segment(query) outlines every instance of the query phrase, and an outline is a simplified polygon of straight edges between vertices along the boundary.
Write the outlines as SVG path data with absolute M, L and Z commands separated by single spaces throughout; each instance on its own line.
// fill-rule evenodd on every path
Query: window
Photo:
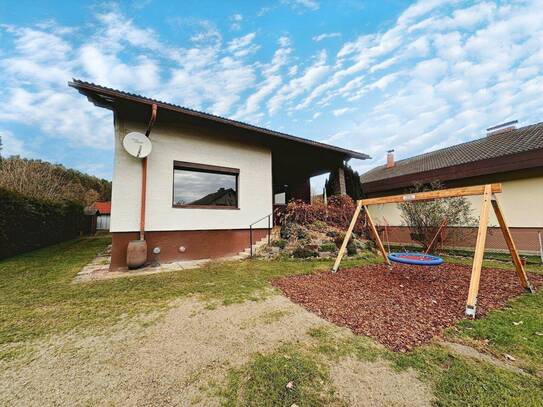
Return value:
M 232 209 L 238 209 L 238 183 L 239 169 L 230 168 L 191 163 L 181 162 L 175 161 L 174 166 L 173 207 L 213 208 Z

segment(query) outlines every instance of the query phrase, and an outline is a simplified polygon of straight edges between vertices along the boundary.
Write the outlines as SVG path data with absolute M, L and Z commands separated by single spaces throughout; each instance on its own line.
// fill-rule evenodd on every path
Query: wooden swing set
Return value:
M 331 271 L 336 272 L 339 268 L 340 264 L 362 208 L 365 212 L 369 228 L 375 239 L 377 247 L 381 253 L 386 264 L 391 265 L 387 253 L 371 217 L 367 207 L 371 205 L 440 199 L 445 198 L 483 195 L 483 201 L 480 215 L 470 283 L 465 312 L 467 316 L 475 317 L 478 292 L 488 227 L 490 208 L 492 206 L 513 261 L 517 275 L 523 288 L 528 292 L 533 293 L 534 289 L 528 280 L 527 275 L 498 201 L 495 194 L 503 192 L 501 183 L 476 186 L 454 188 L 403 195 L 398 195 L 358 200 L 354 214 L 335 262 Z

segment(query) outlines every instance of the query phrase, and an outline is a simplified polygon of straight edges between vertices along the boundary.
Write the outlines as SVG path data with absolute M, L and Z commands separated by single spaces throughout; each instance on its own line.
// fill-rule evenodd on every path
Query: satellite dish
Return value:
M 148 137 L 141 133 L 135 132 L 129 132 L 123 139 L 123 146 L 126 151 L 131 155 L 137 158 L 145 158 L 151 153 L 152 149 L 152 144 Z

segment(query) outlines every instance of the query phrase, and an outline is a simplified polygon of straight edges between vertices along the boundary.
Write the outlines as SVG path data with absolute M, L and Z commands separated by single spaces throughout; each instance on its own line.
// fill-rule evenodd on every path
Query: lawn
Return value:
M 284 343 L 281 348 L 265 353 L 255 353 L 249 362 L 230 370 L 226 382 L 216 392 L 227 405 L 289 405 L 342 404 L 331 380 L 331 372 L 336 364 L 348 357 L 363 361 L 385 360 L 398 371 L 415 370 L 423 382 L 430 385 L 437 405 L 543 405 L 543 399 L 543 296 L 541 291 L 533 295 L 525 295 L 510 302 L 506 308 L 492 312 L 484 319 L 462 322 L 447 333 L 447 339 L 475 346 L 480 350 L 502 360 L 505 353 L 515 358 L 513 365 L 524 370 L 520 372 L 507 369 L 500 365 L 455 354 L 435 342 L 406 354 L 390 352 L 364 336 L 337 337 L 333 330 L 311 330 L 308 341 Z M 260 300 L 276 293 L 270 286 L 270 280 L 284 276 L 310 273 L 330 267 L 330 260 L 300 260 L 284 259 L 269 261 L 260 259 L 223 263 L 212 263 L 200 269 L 79 284 L 71 283 L 75 274 L 110 242 L 109 237 L 101 236 L 72 241 L 15 257 L 0 262 L 0 357 L 7 361 L 16 359 L 29 349 L 27 344 L 55 334 L 70 332 L 94 332 L 143 313 L 161 313 L 172 307 L 172 301 L 194 294 L 211 309 L 220 306 Z M 379 257 L 367 255 L 362 259 L 348 259 L 342 266 L 379 263 Z M 283 317 L 282 311 L 270 309 L 267 317 L 270 323 Z M 284 381 L 294 377 L 297 384 L 292 388 L 285 387 Z M 450 258 L 451 262 L 466 263 L 464 259 Z M 512 268 L 509 263 L 499 262 L 500 267 Z M 531 266 L 531 271 L 542 272 L 541 267 Z

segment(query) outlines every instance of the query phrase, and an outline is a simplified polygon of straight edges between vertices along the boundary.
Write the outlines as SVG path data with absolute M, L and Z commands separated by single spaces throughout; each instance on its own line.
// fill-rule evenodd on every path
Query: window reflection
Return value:
M 175 168 L 174 171 L 174 189 L 173 200 L 174 205 L 214 206 L 237 207 L 237 174 L 228 174 Z

